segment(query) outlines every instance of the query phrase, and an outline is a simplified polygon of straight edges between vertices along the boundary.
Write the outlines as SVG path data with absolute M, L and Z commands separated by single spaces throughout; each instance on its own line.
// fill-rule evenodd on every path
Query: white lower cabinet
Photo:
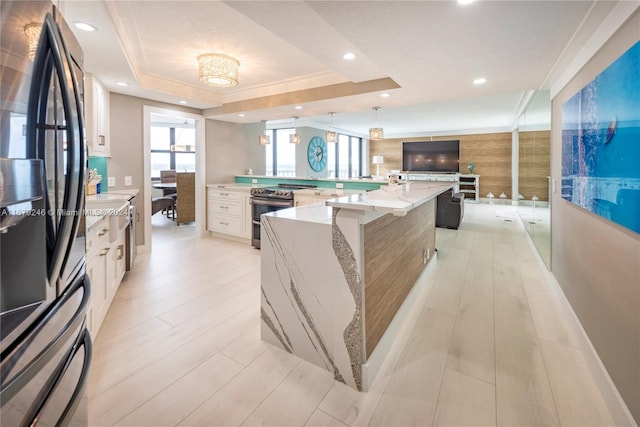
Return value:
M 209 188 L 207 192 L 207 230 L 213 232 L 219 233 L 235 237 L 251 239 L 251 197 L 248 193 L 218 189 Z
M 125 273 L 126 267 L 126 256 L 125 249 L 126 229 L 121 231 L 115 240 L 110 241 L 110 218 L 106 216 L 93 225 L 86 233 L 87 261 L 87 273 L 91 280 L 91 298 L 87 314 L 87 322 L 88 328 L 93 337 L 97 335 Z
M 107 303 L 107 299 L 108 291 L 106 273 L 107 275 L 106 257 L 106 253 L 102 252 L 91 255 L 87 263 L 87 274 L 91 280 L 91 298 L 87 315 L 87 319 L 88 329 L 95 338 L 98 328 L 104 318 L 108 308 Z

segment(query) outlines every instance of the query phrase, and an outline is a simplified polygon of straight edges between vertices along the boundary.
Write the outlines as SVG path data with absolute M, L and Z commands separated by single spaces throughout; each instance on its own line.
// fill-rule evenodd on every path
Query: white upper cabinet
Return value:
M 90 74 L 86 74 L 85 79 L 85 124 L 87 145 L 90 156 L 110 157 L 109 126 L 109 93 L 97 78 Z

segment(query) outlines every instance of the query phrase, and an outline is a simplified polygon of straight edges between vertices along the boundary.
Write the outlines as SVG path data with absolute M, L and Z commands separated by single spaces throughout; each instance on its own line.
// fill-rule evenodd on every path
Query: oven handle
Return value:
M 282 201 L 270 199 L 269 200 L 261 199 L 257 199 L 254 197 L 251 202 L 252 204 L 257 205 L 269 206 L 286 207 L 293 207 L 293 205 L 291 201 Z
M 252 224 L 257 225 L 261 225 L 261 224 L 260 220 L 257 220 L 253 219 L 252 222 Z

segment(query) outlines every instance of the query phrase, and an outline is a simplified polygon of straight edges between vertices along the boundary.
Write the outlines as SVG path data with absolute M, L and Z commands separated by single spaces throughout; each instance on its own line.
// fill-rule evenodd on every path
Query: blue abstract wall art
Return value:
M 562 198 L 596 214 L 640 234 L 640 40 L 565 103 L 562 108 Z

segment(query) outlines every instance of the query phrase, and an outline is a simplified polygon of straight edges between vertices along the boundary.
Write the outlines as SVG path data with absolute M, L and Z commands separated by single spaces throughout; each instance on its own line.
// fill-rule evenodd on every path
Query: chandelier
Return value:
M 202 82 L 211 86 L 220 87 L 232 87 L 238 85 L 238 74 L 239 62 L 235 59 L 229 56 L 222 54 L 207 53 L 198 56 L 199 72 L 199 77 Z
M 27 42 L 28 50 L 28 56 L 31 61 L 34 60 L 38 45 L 41 31 L 41 25 L 38 23 L 30 23 L 24 27 L 24 30 Z

